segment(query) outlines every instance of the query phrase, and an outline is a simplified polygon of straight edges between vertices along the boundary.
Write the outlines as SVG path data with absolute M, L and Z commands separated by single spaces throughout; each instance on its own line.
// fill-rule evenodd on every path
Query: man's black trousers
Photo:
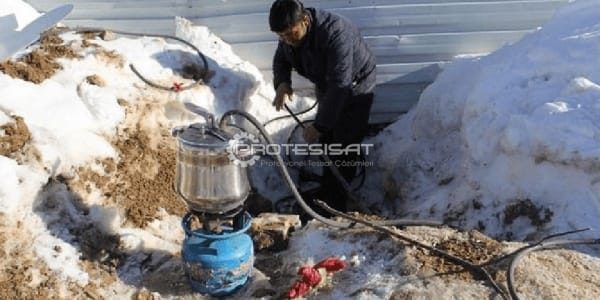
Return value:
M 374 96 L 373 92 L 370 92 L 353 96 L 347 100 L 344 107 L 340 118 L 333 129 L 329 134 L 323 134 L 320 138 L 321 144 L 342 144 L 342 149 L 351 144 L 360 144 L 368 131 L 368 123 Z M 337 210 L 346 211 L 347 196 L 342 186 L 333 174 L 329 167 L 324 166 L 319 195 L 320 199 L 324 201 L 330 206 Z M 353 151 L 340 155 L 329 155 L 334 166 L 338 166 L 339 171 L 349 184 L 355 176 L 357 171 L 357 166 L 362 160 L 361 156 Z M 328 216 L 323 210 L 314 207 L 321 214 Z M 363 147 L 360 152 L 364 151 Z

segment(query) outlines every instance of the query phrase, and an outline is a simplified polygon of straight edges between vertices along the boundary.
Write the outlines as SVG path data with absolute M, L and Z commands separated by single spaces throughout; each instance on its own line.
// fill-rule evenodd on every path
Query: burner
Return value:
M 245 213 L 244 206 L 240 206 L 225 213 L 220 214 L 216 214 L 204 212 L 194 211 L 190 211 L 190 217 L 193 217 L 197 222 L 191 225 L 201 225 L 204 231 L 217 234 L 223 231 L 223 227 L 227 228 L 231 228 L 235 230 L 239 230 L 243 225 L 243 221 L 239 219 L 241 219 Z

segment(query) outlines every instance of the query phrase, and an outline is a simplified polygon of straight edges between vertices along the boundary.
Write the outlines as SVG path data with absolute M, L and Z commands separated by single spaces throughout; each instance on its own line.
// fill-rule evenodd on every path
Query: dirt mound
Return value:
M 72 282 L 66 284 L 38 258 L 31 253 L 32 249 L 31 240 L 24 240 L 18 238 L 24 234 L 22 229 L 17 224 L 15 232 L 14 230 L 0 232 L 0 244 L 4 245 L 4 251 L 0 251 L 0 299 L 33 299 L 37 300 L 54 299 L 65 299 L 65 292 L 69 294 L 68 298 L 73 299 L 104 299 L 97 293 L 97 287 L 93 282 L 82 287 Z M 11 240 L 10 247 L 7 246 L 6 240 Z M 102 277 L 107 284 L 111 282 Z M 57 252 L 61 249 L 55 249 Z
M 506 207 L 504 211 L 504 224 L 508 225 L 512 224 L 515 219 L 522 216 L 530 219 L 532 225 L 540 227 L 546 224 L 552 220 L 554 213 L 547 208 L 539 207 L 534 204 L 532 200 L 528 199 L 521 200 L 519 199 L 514 202 Z
M 504 246 L 503 244 L 484 235 L 477 231 L 473 230 L 468 233 L 464 238 L 453 237 L 445 239 L 437 244 L 436 248 L 444 251 L 448 253 L 462 258 L 474 264 L 481 264 L 501 256 Z M 422 263 L 423 271 L 428 272 L 433 272 L 446 275 L 463 280 L 473 280 L 473 274 L 462 267 L 438 256 L 426 253 L 428 251 L 419 249 L 415 254 L 416 259 Z
M 7 156 L 22 149 L 31 139 L 31 135 L 29 130 L 22 117 L 16 116 L 14 119 L 14 123 L 5 125 L 0 127 L 0 132 L 4 130 L 4 135 L 0 135 L 0 155 Z
M 31 142 L 31 134 L 23 118 L 18 116 L 13 117 L 14 122 L 0 127 L 0 139 L 0 155 L 6 156 L 15 160 L 19 163 L 22 164 L 29 162 L 37 162 L 41 161 L 41 156 L 38 150 Z
M 175 171 L 175 142 L 166 126 L 160 125 L 155 118 L 162 114 L 163 106 L 160 102 L 152 99 L 142 99 L 130 102 L 119 98 L 119 104 L 126 110 L 126 120 L 118 127 L 116 137 L 112 139 L 112 144 L 119 154 L 118 160 L 110 159 L 96 161 L 97 166 L 79 168 L 76 176 L 65 181 L 73 190 L 82 196 L 89 195 L 95 189 L 99 189 L 109 205 L 113 205 L 122 209 L 122 214 L 127 221 L 138 227 L 143 227 L 156 218 L 157 214 L 162 207 L 168 214 L 184 215 L 186 208 L 182 201 L 178 199 L 173 187 Z M 115 51 L 110 51 L 91 41 L 97 38 L 97 34 L 84 35 L 81 46 L 94 49 L 96 60 L 121 68 L 124 66 L 124 58 Z M 54 49 L 54 53 L 67 53 L 66 57 L 78 57 L 70 47 L 68 51 L 58 51 L 58 47 L 51 47 L 47 45 L 56 45 L 63 41 L 57 36 L 49 36 L 42 40 L 42 49 Z M 101 87 L 107 86 L 105 80 L 97 75 L 91 75 L 85 78 L 88 83 Z M 150 128 L 139 124 L 158 124 Z
M 52 299 L 59 298 L 56 291 L 58 286 L 56 276 L 52 276 L 50 271 L 46 268 L 45 268 L 40 272 L 44 280 L 37 288 L 29 288 L 26 286 L 18 289 L 15 285 L 31 282 L 34 270 L 32 262 L 16 262 L 15 262 L 5 266 L 0 277 L 0 298 L 5 299 Z M 18 253 L 12 253 L 9 255 L 18 255 Z
M 21 245 L 18 236 L 23 234 L 22 229 L 17 223 L 17 232 L 10 229 L 4 231 L 0 231 L 0 244 L 4 246 L 0 254 L 0 299 L 51 299 L 57 297 L 58 278 L 51 275 L 51 271 L 39 261 L 34 261 L 27 257 L 31 257 L 28 252 L 32 245 Z M 12 243 L 8 244 L 9 239 Z
M 169 214 L 184 215 L 186 208 L 182 201 L 177 198 L 173 185 L 175 173 L 176 150 L 174 142 L 166 130 L 161 135 L 159 143 L 155 148 L 150 142 L 149 134 L 140 130 L 131 134 L 126 139 L 117 141 L 115 145 L 121 155 L 121 159 L 116 168 L 116 182 L 107 186 L 113 194 L 121 193 L 119 205 L 125 208 L 127 219 L 131 221 L 138 226 L 142 227 L 154 219 L 160 208 L 164 208 Z
M 94 85 L 101 87 L 107 86 L 104 80 L 99 75 L 93 74 L 95 75 L 90 75 L 86 77 L 86 80 L 89 84 Z
M 528 292 L 529 295 L 536 295 L 528 298 L 533 299 L 597 299 L 600 294 L 600 275 L 597 268 L 591 262 L 590 257 L 585 257 L 580 253 L 568 250 L 554 250 L 531 253 L 517 266 L 515 273 L 515 281 L 516 288 L 519 293 Z
M 16 61 L 7 61 L 0 64 L 0 71 L 14 78 L 18 78 L 35 83 L 40 83 L 54 75 L 62 67 L 56 61 L 57 58 L 79 58 L 80 56 L 68 45 L 64 45 L 64 41 L 60 37 L 54 33 L 48 33 L 41 38 L 39 42 L 39 46 L 31 52 L 21 57 Z
M 127 117 L 126 124 L 134 122 L 139 125 L 121 130 L 113 144 L 119 153 L 119 162 L 109 159 L 98 163 L 103 167 L 103 174 L 91 168 L 79 168 L 77 179 L 68 183 L 75 188 L 84 188 L 87 193 L 91 192 L 91 188 L 95 187 L 101 190 L 103 195 L 113 204 L 123 209 L 123 214 L 128 221 L 139 227 L 143 227 L 156 218 L 158 213 L 161 208 L 165 209 L 167 213 L 184 216 L 186 209 L 184 203 L 177 197 L 173 185 L 175 173 L 176 153 L 176 147 L 175 142 L 166 128 L 159 129 L 160 133 L 141 127 L 139 123 L 152 123 L 153 110 L 160 110 L 159 104 L 153 105 L 141 102 L 141 104 L 131 105 L 124 101 L 119 102 L 126 107 Z

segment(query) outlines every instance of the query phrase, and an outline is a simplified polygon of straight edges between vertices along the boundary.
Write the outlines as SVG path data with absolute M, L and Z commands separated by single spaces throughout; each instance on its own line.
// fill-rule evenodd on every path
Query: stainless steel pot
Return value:
M 236 164 L 229 158 L 232 136 L 214 126 L 212 118 L 207 118 L 208 124 L 195 123 L 187 127 L 180 127 L 173 130 L 173 135 L 177 137 L 178 143 L 178 151 L 176 168 L 175 189 L 180 197 L 187 205 L 190 210 L 215 214 L 222 214 L 242 206 L 249 193 L 250 189 L 247 173 L 247 169 Z

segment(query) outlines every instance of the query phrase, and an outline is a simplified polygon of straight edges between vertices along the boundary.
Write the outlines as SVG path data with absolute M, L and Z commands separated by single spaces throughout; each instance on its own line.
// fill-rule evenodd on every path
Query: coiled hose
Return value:
M 164 86 L 156 83 L 146 78 L 137 70 L 133 64 L 129 64 L 130 69 L 144 82 L 150 86 L 161 90 L 181 92 L 192 88 L 201 83 L 208 73 L 208 63 L 206 58 L 196 46 L 189 42 L 181 38 L 172 35 L 156 34 L 140 33 L 93 27 L 77 27 L 69 30 L 79 33 L 93 33 L 110 32 L 121 35 L 137 36 L 142 37 L 146 36 L 149 37 L 155 37 L 175 40 L 188 46 L 196 52 L 202 61 L 203 67 L 200 74 L 198 74 L 194 82 L 185 86 Z

